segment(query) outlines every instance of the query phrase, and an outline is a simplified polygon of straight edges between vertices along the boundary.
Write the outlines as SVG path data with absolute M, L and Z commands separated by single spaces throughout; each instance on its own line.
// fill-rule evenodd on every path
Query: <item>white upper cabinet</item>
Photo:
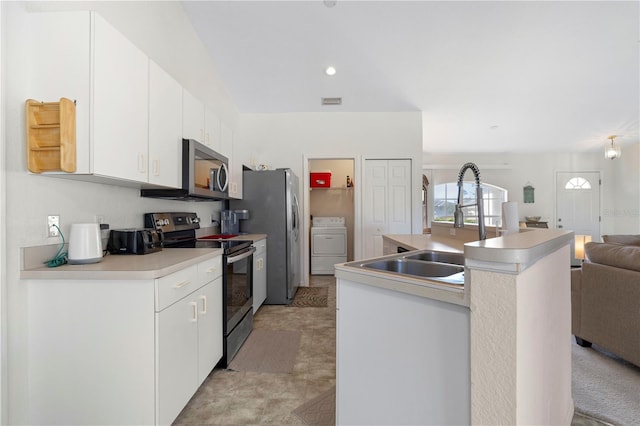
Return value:
M 183 90 L 183 137 L 186 139 L 194 139 L 212 149 L 225 155 L 221 150 L 220 139 L 220 121 L 217 115 L 212 111 L 199 99 L 186 90 Z
M 31 47 L 29 73 L 29 97 L 41 101 L 56 101 L 62 96 L 76 101 L 76 142 L 77 174 L 83 175 L 90 174 L 139 182 L 146 181 L 148 132 L 148 58 L 122 35 L 95 13 L 83 11 L 79 12 L 33 13 L 30 18 Z
M 99 16 L 93 13 L 94 24 L 93 81 L 93 173 L 113 177 L 142 182 L 147 181 L 148 112 L 147 108 L 148 96 L 148 57 Z
M 183 138 L 188 139 L 193 139 L 204 144 L 205 139 L 204 120 L 204 116 L 205 112 L 204 103 L 190 93 L 186 90 L 183 90 L 182 133 Z
M 229 158 L 229 189 L 228 194 L 230 198 L 238 199 L 242 199 L 243 190 L 242 181 L 242 164 L 236 161 L 233 152 L 233 130 L 222 122 L 221 125 L 221 141 L 222 151 L 221 153 Z
M 212 111 L 208 108 L 205 108 L 205 131 L 204 144 L 208 146 L 215 151 L 221 153 L 229 158 L 230 153 L 221 152 L 221 123 L 217 115 Z
M 222 140 L 222 124 L 218 116 L 199 99 L 191 94 L 125 37 L 95 12 L 83 11 L 65 12 L 40 12 L 30 14 L 29 35 L 29 65 L 26 70 L 29 88 L 28 97 L 42 102 L 56 102 L 62 97 L 74 100 L 76 104 L 76 173 L 48 172 L 85 180 L 129 186 L 142 186 L 149 185 L 177 188 L 182 186 L 181 175 L 182 138 L 195 139 L 230 158 L 232 153 L 232 136 Z
M 183 91 L 180 84 L 150 59 L 149 64 L 149 109 L 148 182 L 157 185 L 176 188 L 181 187 L 180 165 L 182 138 L 182 101 Z

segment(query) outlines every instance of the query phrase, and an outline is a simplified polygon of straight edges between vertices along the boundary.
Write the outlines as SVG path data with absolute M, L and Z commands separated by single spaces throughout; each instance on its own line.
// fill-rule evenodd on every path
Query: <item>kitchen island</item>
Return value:
M 508 236 L 464 243 L 465 267 L 464 285 L 454 285 L 358 267 L 358 262 L 336 265 L 337 291 L 337 424 L 570 424 L 573 414 L 571 390 L 569 246 L 573 233 L 560 230 L 527 230 Z M 395 236 L 388 238 L 404 245 L 409 238 L 431 244 L 442 244 L 437 238 L 420 236 L 401 239 Z

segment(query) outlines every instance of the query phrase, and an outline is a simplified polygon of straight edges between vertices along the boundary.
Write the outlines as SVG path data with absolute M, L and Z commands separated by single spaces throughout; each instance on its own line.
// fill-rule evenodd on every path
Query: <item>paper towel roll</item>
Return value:
M 502 221 L 503 235 L 507 235 L 513 233 L 519 233 L 518 205 L 518 203 L 514 201 L 510 202 L 506 202 L 502 203 Z

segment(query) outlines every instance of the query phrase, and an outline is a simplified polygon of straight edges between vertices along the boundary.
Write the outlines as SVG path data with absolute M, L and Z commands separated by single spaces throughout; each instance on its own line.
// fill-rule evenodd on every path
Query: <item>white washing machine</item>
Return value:
M 347 230 L 344 217 L 314 217 L 311 230 L 311 275 L 334 275 L 334 265 L 338 263 L 342 263 L 347 261 Z

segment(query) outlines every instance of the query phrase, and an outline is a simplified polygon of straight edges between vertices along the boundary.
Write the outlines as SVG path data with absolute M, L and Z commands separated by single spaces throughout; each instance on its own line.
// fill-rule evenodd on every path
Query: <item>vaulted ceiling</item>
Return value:
M 182 5 L 209 51 L 228 90 L 241 113 L 340 112 L 423 112 L 423 145 L 425 152 L 505 152 L 584 151 L 602 149 L 609 135 L 616 134 L 621 145 L 639 142 L 640 88 L 640 14 L 639 1 L 304 1 L 185 1 Z M 321 106 L 322 97 L 342 97 L 342 105 Z M 327 66 L 334 66 L 338 72 L 330 77 L 324 73 Z

